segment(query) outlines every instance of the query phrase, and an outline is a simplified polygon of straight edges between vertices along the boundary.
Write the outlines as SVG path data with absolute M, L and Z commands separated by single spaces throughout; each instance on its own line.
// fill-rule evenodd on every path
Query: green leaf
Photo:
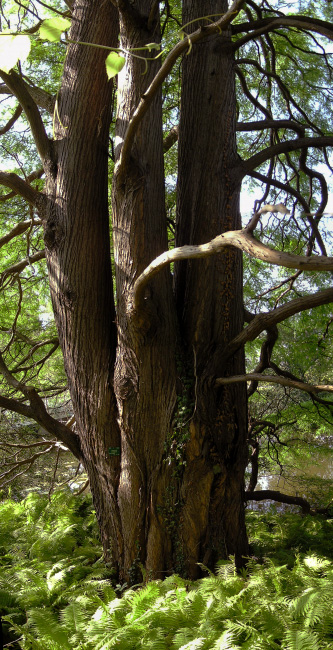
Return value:
M 18 60 L 25 61 L 29 55 L 31 44 L 29 36 L 25 35 L 0 34 L 0 67 L 3 71 L 8 73 L 16 64 Z
M 70 20 L 58 16 L 56 17 L 44 20 L 41 26 L 39 31 L 41 39 L 53 42 L 59 41 L 63 32 L 69 29 L 71 22 Z
M 116 52 L 112 51 L 107 57 L 105 62 L 108 79 L 110 79 L 115 76 L 121 71 L 125 64 L 125 58 Z
M 161 45 L 159 43 L 155 43 L 153 42 L 145 45 L 147 48 L 149 52 L 153 50 L 160 50 Z

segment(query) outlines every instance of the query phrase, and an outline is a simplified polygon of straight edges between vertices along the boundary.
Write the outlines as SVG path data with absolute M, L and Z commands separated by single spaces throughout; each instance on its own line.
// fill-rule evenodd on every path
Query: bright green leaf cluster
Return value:
M 71 21 L 60 16 L 44 20 L 39 31 L 41 40 L 46 40 L 50 42 L 55 42 L 60 40 L 61 34 L 69 29 L 71 24 Z

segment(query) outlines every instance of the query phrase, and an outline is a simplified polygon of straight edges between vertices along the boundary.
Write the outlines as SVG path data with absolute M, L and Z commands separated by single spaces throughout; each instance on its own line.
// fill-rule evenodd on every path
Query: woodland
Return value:
M 333 396 L 332 365 L 333 242 L 332 155 L 333 3 L 325 0 L 162 0 L 0 0 L 0 88 L 0 558 L 3 576 L 0 585 L 0 608 L 13 649 L 166 648 L 203 649 L 333 648 L 331 534 L 333 504 L 332 483 Z M 290 512 L 257 512 L 258 501 L 290 508 Z M 275 485 L 264 479 L 275 475 Z

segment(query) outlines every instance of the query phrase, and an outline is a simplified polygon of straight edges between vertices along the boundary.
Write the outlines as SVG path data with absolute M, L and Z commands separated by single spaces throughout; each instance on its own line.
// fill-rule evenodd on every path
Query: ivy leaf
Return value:
M 108 79 L 110 79 L 115 76 L 121 71 L 125 64 L 125 58 L 116 52 L 112 51 L 107 57 L 105 62 Z
M 41 39 L 53 42 L 59 41 L 63 32 L 69 29 L 71 22 L 70 20 L 58 16 L 56 17 L 44 20 L 42 23 L 39 31 Z
M 12 35 L 10 34 L 6 35 L 0 34 L 0 69 L 8 73 L 16 64 L 18 60 L 25 61 L 29 55 L 31 44 L 29 36 L 25 35 Z

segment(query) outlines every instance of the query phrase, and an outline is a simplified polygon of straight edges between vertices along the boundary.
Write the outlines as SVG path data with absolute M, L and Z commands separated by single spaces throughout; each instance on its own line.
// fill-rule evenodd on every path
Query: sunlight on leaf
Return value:
M 26 35 L 9 35 L 1 35 L 0 40 L 0 68 L 7 73 L 15 66 L 18 60 L 25 61 L 29 54 L 31 45 L 30 38 Z
M 330 562 L 329 561 L 322 558 L 319 558 L 313 555 L 311 556 L 306 556 L 303 561 L 306 567 L 313 570 L 318 571 L 322 570 L 330 566 Z
M 147 48 L 149 52 L 153 50 L 160 50 L 161 45 L 159 43 L 155 43 L 153 42 L 145 45 Z
M 63 32 L 69 29 L 71 21 L 58 16 L 56 17 L 44 20 L 41 26 L 39 31 L 41 39 L 53 42 L 59 41 Z
M 121 71 L 125 64 L 125 58 L 116 52 L 111 52 L 106 59 L 106 62 L 105 62 L 108 79 L 110 79 L 115 76 Z

